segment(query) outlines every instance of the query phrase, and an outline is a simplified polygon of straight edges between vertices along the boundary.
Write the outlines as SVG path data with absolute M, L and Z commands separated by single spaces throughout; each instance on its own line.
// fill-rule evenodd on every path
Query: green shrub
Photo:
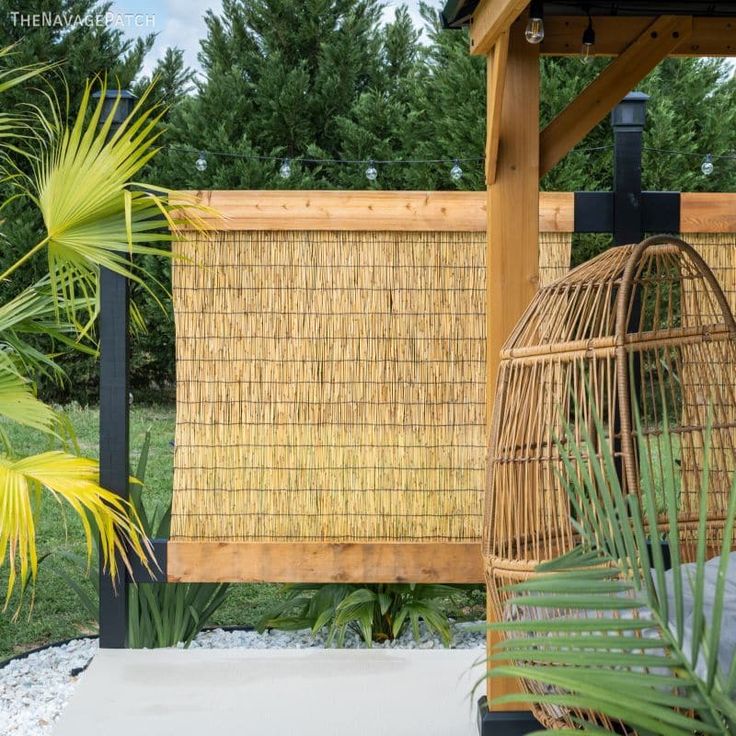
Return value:
M 419 584 L 296 584 L 286 586 L 287 597 L 265 615 L 258 625 L 258 630 L 272 629 L 295 630 L 309 628 L 315 636 L 322 628 L 327 629 L 327 643 L 342 646 L 348 629 L 354 632 L 369 646 L 374 642 L 390 641 L 400 636 L 406 625 L 411 627 L 415 640 L 420 641 L 420 620 L 430 632 L 436 632 L 447 647 L 452 644 L 452 633 L 448 617 L 442 605 L 442 601 L 456 599 L 464 589 L 459 586 Z

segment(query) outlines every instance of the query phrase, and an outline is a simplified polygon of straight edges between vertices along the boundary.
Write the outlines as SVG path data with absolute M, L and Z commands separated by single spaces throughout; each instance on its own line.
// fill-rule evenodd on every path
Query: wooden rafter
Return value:
M 485 161 L 485 167 L 486 185 L 495 183 L 500 135 L 500 127 L 502 103 L 505 83 L 509 38 L 509 32 L 505 31 L 499 38 L 487 58 L 487 125 Z
M 661 16 L 651 23 L 622 54 L 615 59 L 542 131 L 540 138 L 540 176 L 546 174 L 578 143 L 586 136 L 625 95 L 684 39 L 689 35 L 692 29 L 692 18 L 687 16 Z
M 692 20 L 692 32 L 672 49 L 670 56 L 736 56 L 736 18 L 721 18 L 697 17 Z M 617 56 L 625 51 L 654 21 L 655 17 L 608 17 L 596 16 L 593 21 L 596 34 L 595 54 L 601 56 Z M 587 16 L 551 16 L 545 19 L 545 38 L 540 48 L 542 55 L 559 56 L 577 56 L 580 52 L 581 36 L 588 22 Z
M 486 55 L 491 51 L 502 34 L 507 31 L 511 25 L 518 17 L 528 4 L 529 0 L 482 0 L 474 12 L 470 24 L 470 53 L 477 55 Z

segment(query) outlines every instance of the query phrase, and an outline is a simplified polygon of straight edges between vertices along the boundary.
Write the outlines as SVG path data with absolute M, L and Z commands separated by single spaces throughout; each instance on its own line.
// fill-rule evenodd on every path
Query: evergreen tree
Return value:
M 160 162 L 157 174 L 172 185 L 202 188 L 251 188 L 283 186 L 295 187 L 324 186 L 325 171 L 317 167 L 293 165 L 291 178 L 285 182 L 278 178 L 279 162 L 220 158 L 209 161 L 206 171 L 196 175 L 192 153 L 184 155 L 182 148 L 218 150 L 249 156 L 336 158 L 340 155 L 340 119 L 349 114 L 359 96 L 380 82 L 381 60 L 379 33 L 380 1 L 374 0 L 224 0 L 221 16 L 209 11 L 206 17 L 207 34 L 199 57 L 205 77 L 196 96 L 177 110 L 168 140 L 173 148 L 167 160 Z

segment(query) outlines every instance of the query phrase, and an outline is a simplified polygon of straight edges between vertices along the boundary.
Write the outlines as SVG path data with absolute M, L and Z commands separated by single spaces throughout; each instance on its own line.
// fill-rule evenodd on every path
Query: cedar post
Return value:
M 525 18 L 513 24 L 509 31 L 509 45 L 498 135 L 499 145 L 495 182 L 488 186 L 487 311 L 487 423 L 490 428 L 501 349 L 538 288 L 539 210 L 539 46 L 528 44 L 524 34 Z M 487 700 L 519 690 L 514 678 L 489 678 L 487 682 Z M 489 632 L 488 640 L 489 652 L 498 638 L 498 634 Z M 515 710 L 513 705 L 493 710 Z M 488 617 L 491 622 L 491 612 L 488 606 Z M 486 722 L 480 728 L 485 732 Z

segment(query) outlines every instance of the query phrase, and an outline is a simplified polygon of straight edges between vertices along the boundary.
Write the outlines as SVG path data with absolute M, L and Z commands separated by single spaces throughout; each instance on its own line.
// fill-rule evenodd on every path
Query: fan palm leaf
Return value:
M 53 67 L 53 65 L 39 63 L 18 67 L 0 68 L 0 94 L 39 75 Z M 3 110 L 0 114 L 0 141 L 6 150 L 19 151 L 11 141 L 23 135 L 24 126 L 18 116 Z M 0 63 L 7 58 L 12 57 L 14 46 L 0 47 Z
M 499 702 L 533 702 L 591 714 L 576 721 L 586 733 L 603 732 L 595 714 L 623 722 L 642 733 L 681 736 L 695 733 L 736 734 L 736 653 L 724 653 L 719 645 L 724 629 L 727 578 L 736 514 L 736 476 L 731 489 L 712 598 L 706 600 L 704 581 L 707 549 L 710 429 L 704 447 L 695 563 L 683 566 L 677 508 L 680 478 L 673 453 L 662 449 L 664 489 L 655 489 L 648 453 L 641 452 L 641 496 L 625 495 L 619 485 L 615 462 L 600 419 L 596 417 L 592 431 L 583 422 L 569 429 L 558 445 L 566 470 L 564 479 L 574 514 L 572 521 L 581 541 L 570 553 L 538 567 L 538 575 L 511 587 L 512 597 L 508 602 L 521 619 L 493 625 L 508 634 L 490 656 L 491 662 L 513 662 L 492 667 L 489 675 L 518 677 L 535 684 L 535 693 L 506 695 Z M 656 531 L 663 518 L 668 522 L 672 567 L 667 571 Z M 661 448 L 672 448 L 672 439 L 665 416 Z M 692 616 L 686 616 L 686 599 L 692 599 Z
M 0 415 L 12 421 L 46 433 L 52 433 L 57 420 L 55 412 L 35 396 L 33 385 L 29 380 L 19 373 L 12 359 L 5 353 L 0 350 Z
M 135 555 L 146 565 L 150 547 L 137 516 L 129 504 L 116 494 L 100 487 L 97 462 L 58 451 L 52 451 L 16 460 L 0 454 L 0 566 L 8 562 L 9 574 L 5 605 L 7 606 L 15 586 L 19 581 L 22 588 L 37 576 L 38 560 L 35 535 L 34 502 L 44 488 L 60 502 L 69 505 L 80 518 L 86 540 L 88 559 L 90 559 L 95 544 L 93 529 L 99 533 L 99 547 L 102 564 L 113 576 L 117 573 L 118 557 L 126 564 L 130 555 Z
M 39 131 L 33 150 L 26 154 L 31 174 L 15 169 L 21 191 L 40 209 L 46 232 L 45 237 L 0 276 L 1 281 L 39 252 L 46 250 L 49 264 L 50 282 L 53 292 L 63 299 L 69 321 L 83 334 L 87 333 L 98 312 L 98 276 L 101 268 L 109 269 L 151 289 L 152 278 L 135 264 L 134 258 L 143 254 L 170 255 L 164 246 L 176 237 L 181 225 L 198 228 L 196 205 L 183 210 L 181 197 L 174 203 L 169 201 L 170 190 L 134 184 L 134 178 L 158 150 L 154 145 L 161 132 L 159 122 L 163 109 L 146 104 L 152 88 L 144 92 L 128 118 L 114 130 L 112 126 L 114 111 L 103 121 L 102 116 L 106 88 L 99 84 L 100 98 L 93 100 L 93 83 L 87 83 L 75 118 L 67 124 L 51 99 L 48 114 L 36 107 L 35 116 Z

